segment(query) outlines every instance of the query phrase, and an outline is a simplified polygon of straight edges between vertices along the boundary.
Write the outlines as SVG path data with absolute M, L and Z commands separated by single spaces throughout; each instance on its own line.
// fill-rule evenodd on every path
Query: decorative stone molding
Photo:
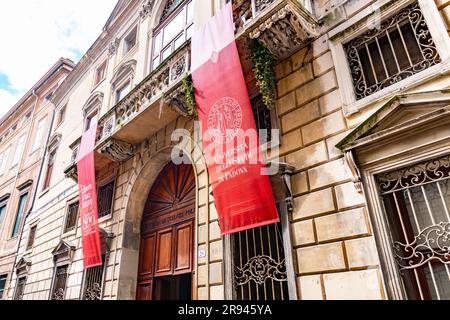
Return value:
M 186 116 L 186 111 L 181 98 L 184 96 L 184 92 L 178 89 L 181 85 L 182 79 L 189 74 L 190 68 L 190 44 L 186 43 L 166 60 L 139 84 L 123 99 L 99 120 L 99 128 L 100 128 L 98 140 L 104 141 L 123 127 L 149 106 L 161 99 L 165 102 L 170 101 L 170 105 L 180 112 L 182 115 Z M 117 77 L 119 77 L 120 69 L 117 73 Z
M 356 189 L 358 193 L 363 193 L 363 188 L 361 178 L 361 173 L 357 165 L 352 151 L 347 151 L 349 152 L 345 152 L 345 160 L 351 172 L 352 176 L 352 180 Z
M 54 150 L 59 146 L 62 136 L 61 134 L 57 133 L 54 133 L 50 139 L 47 150 L 50 151 Z
M 15 267 L 16 271 L 17 274 L 20 275 L 28 273 L 29 270 L 32 264 L 31 260 L 27 257 L 22 257 L 17 263 Z
M 184 117 L 191 117 L 192 115 L 190 114 L 188 106 L 186 100 L 186 95 L 185 90 L 183 86 L 180 86 L 176 88 L 171 92 L 166 94 L 164 98 L 165 102 L 166 103 L 170 106 L 176 111 Z
M 118 38 L 114 39 L 109 45 L 108 48 L 108 52 L 109 56 L 115 55 L 116 54 L 120 43 L 120 39 Z
M 73 257 L 73 254 L 76 248 L 76 246 L 71 243 L 67 242 L 68 241 L 61 240 L 60 242 L 55 248 L 52 252 L 53 257 L 54 261 L 59 261 L 66 260 L 71 261 Z
M 72 179 L 74 182 L 78 183 L 78 178 L 77 165 L 76 163 L 72 163 L 69 167 L 65 169 L 64 173 L 66 178 Z
M 114 139 L 108 139 L 103 145 L 99 147 L 98 151 L 113 161 L 121 163 L 126 161 L 135 155 L 136 147 L 128 143 Z
M 141 20 L 143 20 L 150 15 L 153 10 L 154 5 L 155 1 L 156 0 L 147 0 L 142 6 L 141 10 L 140 10 L 139 14 L 141 18 Z
M 280 59 L 282 59 L 292 54 L 307 43 L 314 38 L 319 36 L 318 25 L 316 21 L 311 17 L 309 13 L 299 6 L 288 3 L 277 11 L 259 23 L 257 28 L 249 33 L 250 39 L 257 39 L 263 43 L 268 49 Z

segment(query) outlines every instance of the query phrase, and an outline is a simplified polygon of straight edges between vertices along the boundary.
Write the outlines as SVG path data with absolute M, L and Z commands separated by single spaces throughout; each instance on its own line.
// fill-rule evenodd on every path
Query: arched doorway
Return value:
M 141 240 L 137 295 L 137 300 L 190 300 L 192 296 L 192 277 L 194 258 L 194 231 L 195 209 L 195 175 L 192 165 L 176 165 L 171 162 L 162 170 L 150 191 L 144 210 L 141 227 Z

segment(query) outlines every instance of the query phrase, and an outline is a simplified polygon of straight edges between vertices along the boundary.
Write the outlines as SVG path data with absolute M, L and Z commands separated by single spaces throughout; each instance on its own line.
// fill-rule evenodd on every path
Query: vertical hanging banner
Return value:
M 260 142 L 235 39 L 233 17 L 231 3 L 229 3 L 192 36 L 192 74 L 199 117 L 201 122 L 203 146 L 209 172 L 222 235 L 230 234 L 279 222 L 279 218 L 269 178 L 264 172 L 266 168 L 260 149 Z
M 78 181 L 80 201 L 80 216 L 82 231 L 82 240 L 84 267 L 85 269 L 97 266 L 102 265 L 102 261 L 100 237 L 98 222 L 98 215 L 95 171 L 94 156 L 94 151 L 97 129 L 96 125 L 86 131 L 83 136 L 80 147 L 77 165 L 78 175 Z

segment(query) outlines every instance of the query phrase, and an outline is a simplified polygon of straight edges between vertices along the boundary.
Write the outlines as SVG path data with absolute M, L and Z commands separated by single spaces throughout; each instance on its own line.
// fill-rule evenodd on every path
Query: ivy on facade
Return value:
M 185 93 L 185 97 L 186 101 L 187 111 L 190 116 L 194 116 L 197 114 L 196 110 L 197 108 L 195 98 L 195 89 L 193 83 L 192 77 L 193 76 L 189 75 L 182 80 L 182 85 Z
M 275 56 L 270 52 L 270 50 L 258 41 L 254 40 L 251 44 L 250 47 L 252 54 L 253 71 L 256 79 L 257 85 L 262 96 L 264 104 L 269 110 L 273 110 L 275 108 L 276 100 L 276 82 L 275 67 L 277 60 Z

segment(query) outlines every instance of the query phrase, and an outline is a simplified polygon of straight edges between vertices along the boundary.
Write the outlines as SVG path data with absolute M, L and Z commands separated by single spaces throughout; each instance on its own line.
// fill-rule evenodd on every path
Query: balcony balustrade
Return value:
M 186 106 L 184 88 L 181 81 L 190 73 L 190 43 L 186 43 L 160 65 L 157 69 L 152 72 L 123 99 L 104 115 L 99 121 L 99 133 L 96 149 L 99 153 L 116 162 L 121 162 L 125 161 L 133 156 L 137 146 L 147 138 L 182 115 L 187 117 L 189 116 Z

